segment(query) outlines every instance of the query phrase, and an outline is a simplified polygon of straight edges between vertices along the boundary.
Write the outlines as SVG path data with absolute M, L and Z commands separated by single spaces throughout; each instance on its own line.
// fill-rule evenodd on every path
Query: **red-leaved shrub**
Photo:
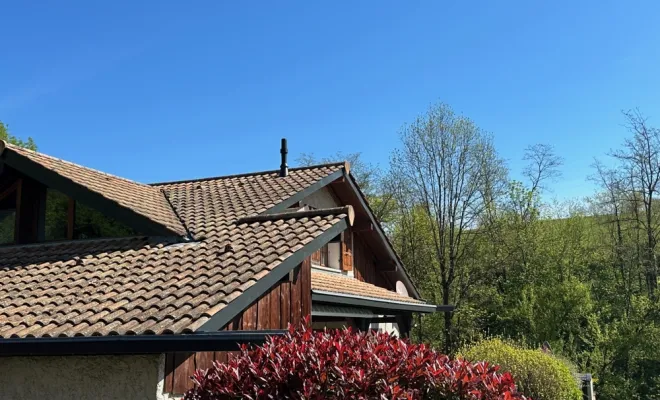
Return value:
M 413 344 L 384 333 L 364 333 L 354 332 L 349 329 L 315 332 L 303 324 L 299 329 L 289 328 L 288 334 L 269 338 L 263 346 L 251 348 L 244 346 L 240 354 L 231 357 L 227 363 L 215 362 L 211 369 L 197 371 L 194 376 L 195 386 L 185 396 L 186 400 L 263 399 L 438 399 L 459 400 L 478 399 L 491 400 L 526 399 L 517 390 L 510 373 L 498 373 L 498 367 L 480 363 L 472 363 L 460 359 L 453 360 L 422 345 Z

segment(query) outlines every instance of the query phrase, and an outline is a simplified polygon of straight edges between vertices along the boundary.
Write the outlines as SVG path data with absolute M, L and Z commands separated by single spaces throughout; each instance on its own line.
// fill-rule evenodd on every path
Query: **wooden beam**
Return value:
M 353 226 L 352 230 L 355 232 L 361 233 L 366 232 L 370 232 L 374 230 L 374 226 L 373 223 L 369 222 L 365 223 L 364 222 L 362 223 L 358 223 Z
M 0 201 L 3 200 L 17 190 L 19 184 L 19 180 L 15 182 L 4 190 L 5 191 L 0 192 Z
M 393 272 L 397 271 L 397 264 L 391 261 L 387 261 L 389 262 L 381 262 L 377 264 L 377 269 L 384 272 Z

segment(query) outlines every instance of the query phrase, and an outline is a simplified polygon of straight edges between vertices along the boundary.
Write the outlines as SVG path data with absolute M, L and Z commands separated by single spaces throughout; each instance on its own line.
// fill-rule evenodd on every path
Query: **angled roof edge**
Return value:
M 259 215 L 276 214 L 286 211 L 288 208 L 331 183 L 345 176 L 345 173 L 348 169 L 348 163 L 343 163 L 343 168 L 337 170 L 305 188 L 286 199 L 259 214 Z M 329 164 L 332 165 L 342 165 L 340 164 Z
M 260 214 L 261 215 L 282 213 L 294 204 L 339 179 L 344 178 L 350 188 L 357 196 L 363 209 L 370 219 L 378 234 L 386 245 L 389 254 L 395 263 L 397 267 L 396 271 L 408 288 L 412 289 L 413 298 L 420 299 L 422 298 L 404 267 L 402 262 L 389 239 L 385 233 L 379 221 L 375 217 L 373 211 L 368 203 L 364 194 L 357 184 L 352 174 L 350 174 L 350 165 L 347 161 L 342 163 L 326 164 L 329 165 L 342 165 L 343 167 L 297 193 Z
M 283 278 L 292 270 L 319 249 L 349 227 L 348 215 L 347 215 L 334 225 L 292 254 L 242 293 L 195 330 L 195 332 L 211 332 L 220 330 L 233 320 L 238 314 L 247 308 Z
M 150 186 L 161 186 L 185 183 L 193 183 L 214 180 L 236 178 L 272 174 L 279 174 L 281 170 L 277 169 L 278 170 L 272 170 L 258 171 L 245 173 L 225 175 L 190 179 L 149 183 Z M 326 167 L 339 166 L 347 166 L 347 162 L 337 162 L 335 163 L 327 163 L 310 165 L 306 166 L 289 168 L 288 171 L 296 171 Z
M 47 186 L 57 190 L 73 198 L 98 209 L 108 216 L 118 220 L 134 228 L 144 235 L 159 236 L 189 236 L 188 232 L 163 191 L 158 189 L 158 196 L 162 196 L 162 200 L 172 212 L 172 216 L 179 221 L 180 227 L 168 226 L 117 202 L 90 188 L 43 165 L 22 152 L 29 152 L 36 156 L 45 157 L 51 160 L 84 169 L 92 173 L 119 179 L 134 185 L 143 186 L 150 189 L 157 189 L 127 179 L 108 174 L 49 156 L 42 153 L 38 153 L 23 149 L 18 150 L 0 139 L 0 163 L 7 165 L 29 177 Z
M 388 251 L 395 262 L 397 267 L 396 272 L 401 276 L 408 287 L 413 289 L 413 297 L 417 299 L 421 299 L 421 296 L 406 270 L 399 256 L 396 252 L 391 242 L 385 233 L 379 221 L 375 217 L 373 212 L 364 194 L 357 184 L 354 177 L 350 173 L 346 173 L 346 180 L 353 191 L 357 193 L 359 197 L 362 206 L 368 215 L 378 234 L 386 244 Z

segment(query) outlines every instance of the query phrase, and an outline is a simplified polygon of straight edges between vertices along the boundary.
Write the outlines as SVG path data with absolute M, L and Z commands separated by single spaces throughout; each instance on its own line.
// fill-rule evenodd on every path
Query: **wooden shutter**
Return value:
M 343 271 L 353 271 L 353 247 L 352 232 L 348 231 L 344 231 L 341 236 L 342 252 L 342 263 L 341 261 Z

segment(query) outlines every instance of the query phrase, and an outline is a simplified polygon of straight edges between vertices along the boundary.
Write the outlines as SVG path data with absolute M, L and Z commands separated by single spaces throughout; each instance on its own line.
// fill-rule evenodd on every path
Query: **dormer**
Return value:
M 158 188 L 131 181 L 18 147 L 0 141 L 0 244 L 26 244 L 52 241 L 141 235 L 162 236 L 187 236 L 187 231 L 175 213 L 164 193 Z

